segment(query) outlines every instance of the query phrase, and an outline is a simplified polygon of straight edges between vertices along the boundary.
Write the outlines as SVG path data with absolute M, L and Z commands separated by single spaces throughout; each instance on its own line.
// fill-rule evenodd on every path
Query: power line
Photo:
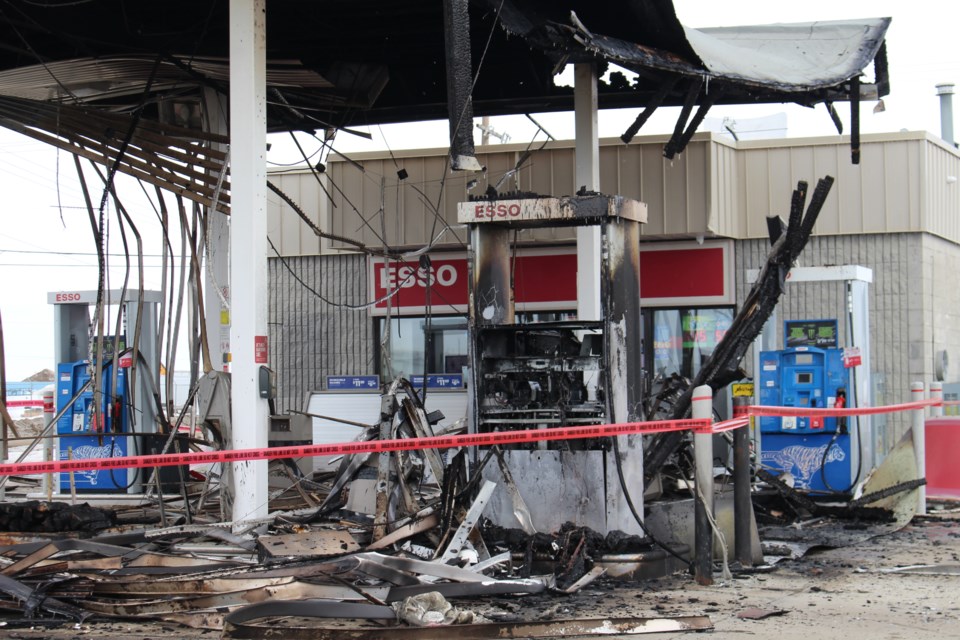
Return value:
M 99 264 L 65 263 L 58 264 L 48 263 L 0 263 L 0 266 L 5 267 L 79 267 L 77 268 L 90 267 L 99 268 Z M 143 265 L 144 268 L 162 268 L 162 265 Z M 114 269 L 121 269 L 126 268 L 122 265 L 108 267 Z
M 42 251 L 20 250 L 0 248 L 0 253 L 32 254 L 43 255 L 81 256 L 97 256 L 98 254 L 94 252 L 77 252 L 55 251 Z M 142 254 L 142 257 L 158 258 L 162 258 L 163 254 Z M 126 257 L 126 254 L 120 253 L 110 253 L 105 255 L 112 257 Z M 181 256 L 172 256 L 178 258 Z

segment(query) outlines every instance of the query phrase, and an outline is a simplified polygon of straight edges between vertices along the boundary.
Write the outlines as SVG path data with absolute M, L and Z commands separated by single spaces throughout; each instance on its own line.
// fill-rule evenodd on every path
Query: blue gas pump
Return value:
M 760 417 L 760 428 L 762 445 L 761 462 L 775 473 L 790 473 L 795 481 L 794 487 L 818 491 L 844 491 L 849 489 L 852 476 L 851 438 L 844 419 L 815 417 Z M 849 370 L 844 367 L 843 350 L 839 348 L 820 348 L 812 346 L 798 346 L 782 350 L 760 352 L 759 401 L 761 405 L 790 407 L 831 408 L 846 406 L 847 391 L 850 387 Z
M 129 447 L 128 396 L 126 369 L 118 369 L 116 394 L 112 394 L 113 363 L 102 369 L 98 393 L 101 397 L 97 402 L 91 389 L 84 391 L 58 421 L 59 453 L 61 459 L 106 458 L 127 456 Z M 91 470 L 74 472 L 74 487 L 79 492 L 125 492 L 129 490 L 128 475 L 136 470 Z M 90 379 L 89 361 L 59 363 L 57 379 L 57 408 L 60 412 L 66 405 Z M 68 473 L 61 473 L 60 482 L 61 491 L 70 491 L 70 477 Z

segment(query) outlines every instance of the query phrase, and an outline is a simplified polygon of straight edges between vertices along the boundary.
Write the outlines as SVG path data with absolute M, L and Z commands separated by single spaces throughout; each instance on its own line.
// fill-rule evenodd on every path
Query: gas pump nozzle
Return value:
M 838 387 L 836 391 L 836 398 L 834 404 L 834 408 L 844 408 L 846 405 L 846 393 L 844 387 Z M 843 434 L 847 434 L 847 424 L 845 415 L 837 418 L 838 433 Z

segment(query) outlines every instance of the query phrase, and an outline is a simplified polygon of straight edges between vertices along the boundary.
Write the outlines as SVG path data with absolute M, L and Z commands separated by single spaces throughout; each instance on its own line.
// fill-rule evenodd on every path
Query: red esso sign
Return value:
M 81 297 L 80 293 L 74 292 L 59 292 L 55 294 L 55 302 L 59 303 L 62 302 L 76 302 L 80 301 Z
M 431 290 L 438 294 L 432 300 L 432 304 L 467 304 L 467 265 L 465 259 L 452 259 L 450 260 L 434 260 L 428 271 L 415 264 L 409 265 L 394 263 L 380 263 L 376 266 L 374 287 L 377 299 L 382 298 L 391 292 L 398 292 L 391 299 L 390 304 L 394 307 L 423 307 L 426 303 L 426 289 L 429 281 Z M 387 300 L 381 300 L 377 306 L 383 308 L 387 306 Z
M 511 218 L 519 217 L 521 211 L 520 204 L 516 202 L 490 202 L 488 203 L 478 203 L 475 207 L 475 218 L 480 219 Z
M 415 287 L 426 288 L 429 279 L 432 284 L 446 287 L 454 285 L 458 279 L 457 269 L 452 264 L 445 264 L 437 267 L 430 266 L 429 273 L 423 268 L 404 265 L 387 265 L 382 268 L 380 274 L 380 288 L 388 291 L 398 287 L 402 289 Z

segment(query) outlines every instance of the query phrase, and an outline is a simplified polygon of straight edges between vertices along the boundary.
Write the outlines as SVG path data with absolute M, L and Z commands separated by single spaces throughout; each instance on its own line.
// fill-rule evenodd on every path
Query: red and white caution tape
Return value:
M 925 408 L 935 406 L 939 406 L 943 404 L 942 400 L 936 399 L 925 400 L 899 404 L 874 407 L 840 408 L 809 408 L 755 405 L 747 408 L 748 415 L 757 416 L 832 417 L 885 414 Z
M 31 399 L 26 400 L 7 400 L 5 404 L 7 408 L 28 407 L 43 407 L 44 403 L 42 399 L 37 400 Z
M 375 453 L 394 451 L 517 444 L 551 440 L 566 440 L 690 430 L 710 431 L 711 423 L 708 419 L 690 419 L 569 427 L 416 438 L 410 438 L 316 445 L 306 445 L 258 449 L 200 452 L 36 462 L 13 464 L 0 464 L 0 476 L 71 472 L 95 470 L 170 466 L 309 457 L 323 457 L 350 454 Z
M 716 423 L 712 424 L 711 433 L 721 433 L 741 428 L 748 425 L 750 421 L 750 417 L 742 417 Z
M 671 420 L 512 431 L 419 438 L 410 438 L 241 450 L 229 450 L 71 460 L 0 464 L 0 476 L 71 472 L 95 470 L 170 466 L 309 457 L 322 457 L 395 451 L 520 444 L 543 441 L 566 440 L 691 430 L 700 433 L 720 433 L 747 426 L 751 418 L 741 417 L 714 424 L 706 419 Z M 746 409 L 749 416 L 833 417 L 892 413 L 943 405 L 943 400 L 931 399 L 921 401 L 876 407 L 825 409 L 766 406 L 751 406 Z

